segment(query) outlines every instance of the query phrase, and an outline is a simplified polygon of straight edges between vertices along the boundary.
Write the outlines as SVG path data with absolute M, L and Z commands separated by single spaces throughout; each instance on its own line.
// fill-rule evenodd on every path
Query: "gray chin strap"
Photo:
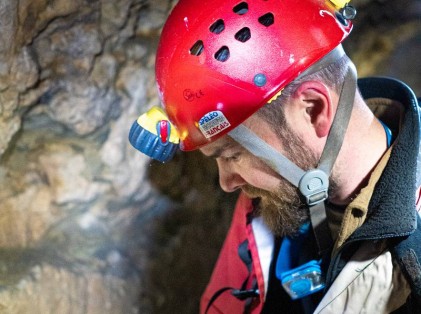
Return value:
M 327 219 L 324 201 L 328 198 L 329 178 L 334 164 L 341 148 L 352 111 L 357 85 L 357 80 L 355 67 L 351 64 L 347 71 L 339 98 L 338 107 L 317 168 L 306 171 L 302 169 L 268 144 L 244 125 L 240 125 L 228 134 L 231 137 L 245 148 L 251 153 L 262 160 L 284 178 L 297 187 L 304 198 L 309 208 L 312 227 L 314 231 L 320 254 L 322 255 L 330 250 L 333 245 Z M 342 47 L 340 46 L 301 75 L 307 75 L 313 73 L 330 64 L 344 54 Z

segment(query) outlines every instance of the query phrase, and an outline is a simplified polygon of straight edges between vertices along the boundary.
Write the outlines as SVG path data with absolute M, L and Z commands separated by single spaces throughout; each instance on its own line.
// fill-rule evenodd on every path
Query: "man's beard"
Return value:
M 281 182 L 278 188 L 275 192 L 270 192 L 248 185 L 243 186 L 242 189 L 250 198 L 255 198 L 259 200 L 257 207 L 257 214 L 261 216 L 266 224 L 273 233 L 279 236 L 292 235 L 297 233 L 300 226 L 305 222 L 309 220 L 309 211 L 307 205 L 303 202 L 298 189 L 282 177 Z M 277 134 L 281 140 L 284 146 L 285 156 L 302 169 L 307 170 L 315 168 L 318 162 L 318 159 L 311 150 L 306 148 L 303 142 L 288 126 L 284 125 L 281 130 Z
M 256 214 L 262 217 L 265 223 L 274 235 L 281 236 L 296 234 L 300 226 L 309 219 L 308 207 L 302 202 L 298 193 L 297 189 L 287 182 L 285 180 L 281 185 L 276 192 L 269 192 L 249 185 L 241 187 L 248 197 L 258 199 L 258 202 L 256 206 Z

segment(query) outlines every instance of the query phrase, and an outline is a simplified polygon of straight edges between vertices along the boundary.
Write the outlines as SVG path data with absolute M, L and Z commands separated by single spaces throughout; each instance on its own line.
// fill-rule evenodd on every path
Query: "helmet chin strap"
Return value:
M 331 235 L 327 220 L 324 201 L 328 198 L 329 178 L 334 164 L 341 148 L 352 111 L 357 85 L 357 79 L 355 67 L 351 64 L 348 68 L 342 87 L 338 103 L 338 107 L 317 168 L 306 171 L 302 169 L 268 144 L 244 125 L 240 125 L 227 134 L 239 143 L 251 153 L 262 160 L 283 177 L 296 187 L 297 187 L 304 198 L 310 211 L 310 215 L 312 226 L 318 246 L 321 255 L 329 251 L 332 245 Z M 336 48 L 335 55 L 330 54 L 301 75 L 311 74 L 333 62 L 332 58 L 328 58 L 329 56 L 337 59 Z M 343 53 L 342 47 L 340 47 L 339 53 Z

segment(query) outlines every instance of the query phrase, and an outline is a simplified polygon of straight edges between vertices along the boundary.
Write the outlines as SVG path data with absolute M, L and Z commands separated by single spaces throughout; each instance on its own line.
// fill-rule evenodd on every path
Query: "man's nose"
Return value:
M 222 189 L 226 192 L 233 192 L 238 189 L 242 186 L 246 184 L 245 180 L 241 177 L 241 175 L 225 166 L 221 165 L 218 162 L 219 178 L 219 182 Z

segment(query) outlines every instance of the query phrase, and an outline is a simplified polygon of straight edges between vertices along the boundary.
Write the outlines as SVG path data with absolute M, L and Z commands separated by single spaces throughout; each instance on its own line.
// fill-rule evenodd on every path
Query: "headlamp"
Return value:
M 164 162 L 169 161 L 174 155 L 179 145 L 179 141 L 178 132 L 168 119 L 164 111 L 160 108 L 155 106 L 145 113 L 140 116 L 132 125 L 129 135 L 129 140 L 133 147 L 150 157 L 159 161 Z
M 320 266 L 320 262 L 313 259 L 312 261 L 286 272 L 282 272 L 279 276 L 283 287 L 293 300 L 301 298 L 314 293 L 318 291 L 323 289 L 325 286 Z
M 304 242 L 308 241 L 310 229 L 310 223 L 305 223 L 300 228 L 298 234 L 292 237 L 287 236 L 283 239 L 277 259 L 275 272 L 276 276 L 281 282 L 284 289 L 293 300 L 302 298 L 321 290 L 325 287 L 323 274 L 321 268 L 321 260 L 311 260 L 301 265 L 297 266 L 302 248 Z

